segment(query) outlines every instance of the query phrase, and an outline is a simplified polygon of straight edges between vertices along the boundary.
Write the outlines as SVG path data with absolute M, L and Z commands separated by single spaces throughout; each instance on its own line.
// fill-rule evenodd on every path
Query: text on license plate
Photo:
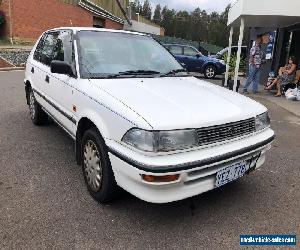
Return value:
M 219 187 L 228 183 L 242 176 L 247 172 L 248 168 L 245 160 L 241 162 L 235 163 L 217 172 L 216 177 L 215 187 Z

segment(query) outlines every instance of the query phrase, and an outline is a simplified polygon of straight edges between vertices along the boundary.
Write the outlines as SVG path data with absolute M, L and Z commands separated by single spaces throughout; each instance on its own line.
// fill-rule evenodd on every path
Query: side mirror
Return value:
M 196 57 L 199 58 L 202 56 L 199 54 L 197 54 Z
M 185 67 L 186 69 L 186 64 L 182 62 L 180 63 L 184 69 Z
M 51 73 L 63 74 L 67 75 L 72 76 L 74 75 L 70 64 L 64 61 L 53 60 L 50 65 Z

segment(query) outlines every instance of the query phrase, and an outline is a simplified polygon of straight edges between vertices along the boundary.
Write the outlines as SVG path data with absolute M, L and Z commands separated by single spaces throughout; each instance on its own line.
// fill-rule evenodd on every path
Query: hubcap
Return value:
M 31 90 L 29 98 L 30 100 L 29 99 L 29 104 L 30 114 L 32 119 L 35 119 L 36 110 L 35 109 L 35 98 L 33 93 Z
M 208 69 L 207 67 L 206 73 L 207 77 L 212 78 L 213 77 L 215 72 L 213 68 L 209 67 Z
M 90 188 L 95 192 L 99 191 L 101 187 L 102 181 L 102 168 L 100 159 L 100 155 L 95 143 L 93 141 L 89 140 L 85 143 L 84 150 L 84 173 L 86 177 L 87 182 Z

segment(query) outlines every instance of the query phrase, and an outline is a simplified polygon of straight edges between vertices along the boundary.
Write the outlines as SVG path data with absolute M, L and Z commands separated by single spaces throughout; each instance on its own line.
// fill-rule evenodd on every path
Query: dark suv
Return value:
M 189 72 L 196 72 L 203 73 L 206 78 L 213 78 L 217 75 L 223 74 L 226 70 L 226 65 L 224 61 L 202 55 L 196 48 L 188 45 L 170 44 L 163 45 L 175 56 L 177 60 L 184 64 L 186 68 Z

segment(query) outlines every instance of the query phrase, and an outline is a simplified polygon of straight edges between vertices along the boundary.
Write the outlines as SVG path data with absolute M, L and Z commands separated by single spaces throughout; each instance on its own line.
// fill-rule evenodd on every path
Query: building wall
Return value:
M 124 19 L 124 17 L 123 13 L 120 8 L 116 0 L 85 0 L 94 5 L 96 5 L 104 9 L 111 14 L 122 19 Z M 59 0 L 59 1 L 70 4 L 76 5 L 81 1 L 79 0 Z M 126 10 L 127 6 L 129 6 L 129 0 L 119 0 L 123 8 Z
M 15 40 L 21 39 L 24 40 L 36 40 L 43 31 L 53 28 L 67 26 L 67 27 L 72 26 L 93 27 L 93 13 L 90 12 L 77 5 L 68 4 L 58 0 L 12 0 L 12 35 Z M 9 27 L 10 18 L 8 16 L 8 0 L 3 0 L 2 6 L 3 10 L 6 14 L 6 19 L 7 21 L 2 34 L 8 37 L 10 36 Z M 105 28 L 122 29 L 124 25 L 107 19 L 105 21 Z
M 124 26 L 123 24 L 113 21 L 109 19 L 106 19 L 104 23 L 105 27 L 106 28 L 111 29 L 115 29 L 122 30 Z
M 121 10 L 118 5 L 116 0 L 88 0 L 91 2 L 96 5 L 101 7 L 102 8 L 106 10 L 112 14 L 120 18 L 124 19 L 124 16 Z M 120 0 L 120 2 L 124 9 L 126 10 L 127 6 L 129 6 L 129 0 Z
M 161 30 L 159 26 L 158 27 L 141 22 L 135 21 L 136 20 L 131 20 L 132 24 L 131 26 L 127 23 L 124 24 L 124 28 L 125 30 L 134 31 L 142 32 L 144 33 L 156 35 L 160 35 L 161 34 Z
M 0 32 L 0 38 L 3 37 L 8 36 L 9 32 L 9 13 L 8 9 L 9 11 L 8 1 L 3 0 L 0 6 L 0 10 L 4 13 L 5 21 L 5 22 L 4 26 L 1 27 Z

